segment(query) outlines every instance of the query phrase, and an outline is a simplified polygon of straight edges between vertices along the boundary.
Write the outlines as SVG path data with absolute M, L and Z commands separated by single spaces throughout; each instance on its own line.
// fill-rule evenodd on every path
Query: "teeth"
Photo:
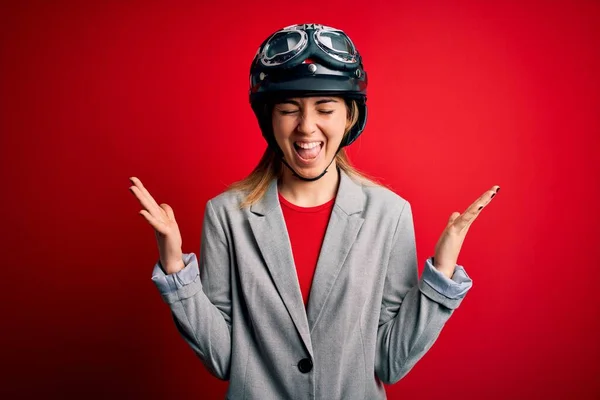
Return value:
M 316 147 L 320 145 L 322 143 L 320 142 L 308 142 L 310 143 L 302 142 L 296 142 L 295 144 L 299 147 L 303 148 L 304 149 L 311 149 Z

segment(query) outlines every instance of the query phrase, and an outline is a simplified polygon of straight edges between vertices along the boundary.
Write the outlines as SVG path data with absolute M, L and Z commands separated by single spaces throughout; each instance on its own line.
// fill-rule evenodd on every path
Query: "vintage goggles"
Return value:
M 279 66 L 292 67 L 301 63 L 307 58 L 314 57 L 333 67 L 344 68 L 356 68 L 360 63 L 360 57 L 354 45 L 348 36 L 341 30 L 318 24 L 302 24 L 288 26 L 273 34 L 266 42 L 258 53 L 259 63 L 266 67 L 275 67 Z

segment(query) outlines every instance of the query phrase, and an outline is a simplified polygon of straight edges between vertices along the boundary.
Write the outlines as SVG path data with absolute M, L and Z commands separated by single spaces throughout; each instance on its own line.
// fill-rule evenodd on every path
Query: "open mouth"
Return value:
M 324 143 L 320 141 L 314 141 L 312 142 L 294 142 L 294 148 L 297 155 L 301 160 L 306 161 L 311 161 L 317 158 L 320 153 Z

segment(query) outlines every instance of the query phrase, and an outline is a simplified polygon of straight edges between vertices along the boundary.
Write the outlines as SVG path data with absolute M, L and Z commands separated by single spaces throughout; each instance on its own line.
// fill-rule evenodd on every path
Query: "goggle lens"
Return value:
M 265 55 L 270 59 L 276 56 L 285 54 L 294 50 L 298 48 L 299 45 L 302 40 L 302 35 L 297 32 L 282 32 L 275 35 L 269 42 L 268 47 L 266 50 Z
M 318 39 L 320 43 L 327 47 L 332 51 L 341 52 L 349 54 L 354 54 L 354 48 L 352 44 L 348 41 L 346 36 L 338 32 L 328 31 L 323 31 L 318 35 Z

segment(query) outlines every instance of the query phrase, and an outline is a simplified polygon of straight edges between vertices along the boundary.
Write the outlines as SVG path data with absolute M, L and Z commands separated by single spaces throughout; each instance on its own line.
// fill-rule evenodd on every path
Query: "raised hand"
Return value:
M 183 269 L 184 265 L 182 257 L 182 238 L 172 209 L 168 204 L 163 203 L 159 206 L 139 179 L 135 177 L 128 178 L 133 185 L 128 188 L 139 201 L 143 208 L 140 213 L 154 229 L 158 247 L 161 264 L 167 274 L 173 273 Z
M 483 208 L 489 204 L 491 200 L 499 191 L 500 187 L 496 185 L 482 195 L 461 214 L 457 212 L 453 212 L 450 217 L 448 223 L 435 247 L 434 263 L 434 267 L 444 274 L 449 278 L 451 278 L 455 268 L 461 248 L 469 228 L 473 222 L 478 216 Z

